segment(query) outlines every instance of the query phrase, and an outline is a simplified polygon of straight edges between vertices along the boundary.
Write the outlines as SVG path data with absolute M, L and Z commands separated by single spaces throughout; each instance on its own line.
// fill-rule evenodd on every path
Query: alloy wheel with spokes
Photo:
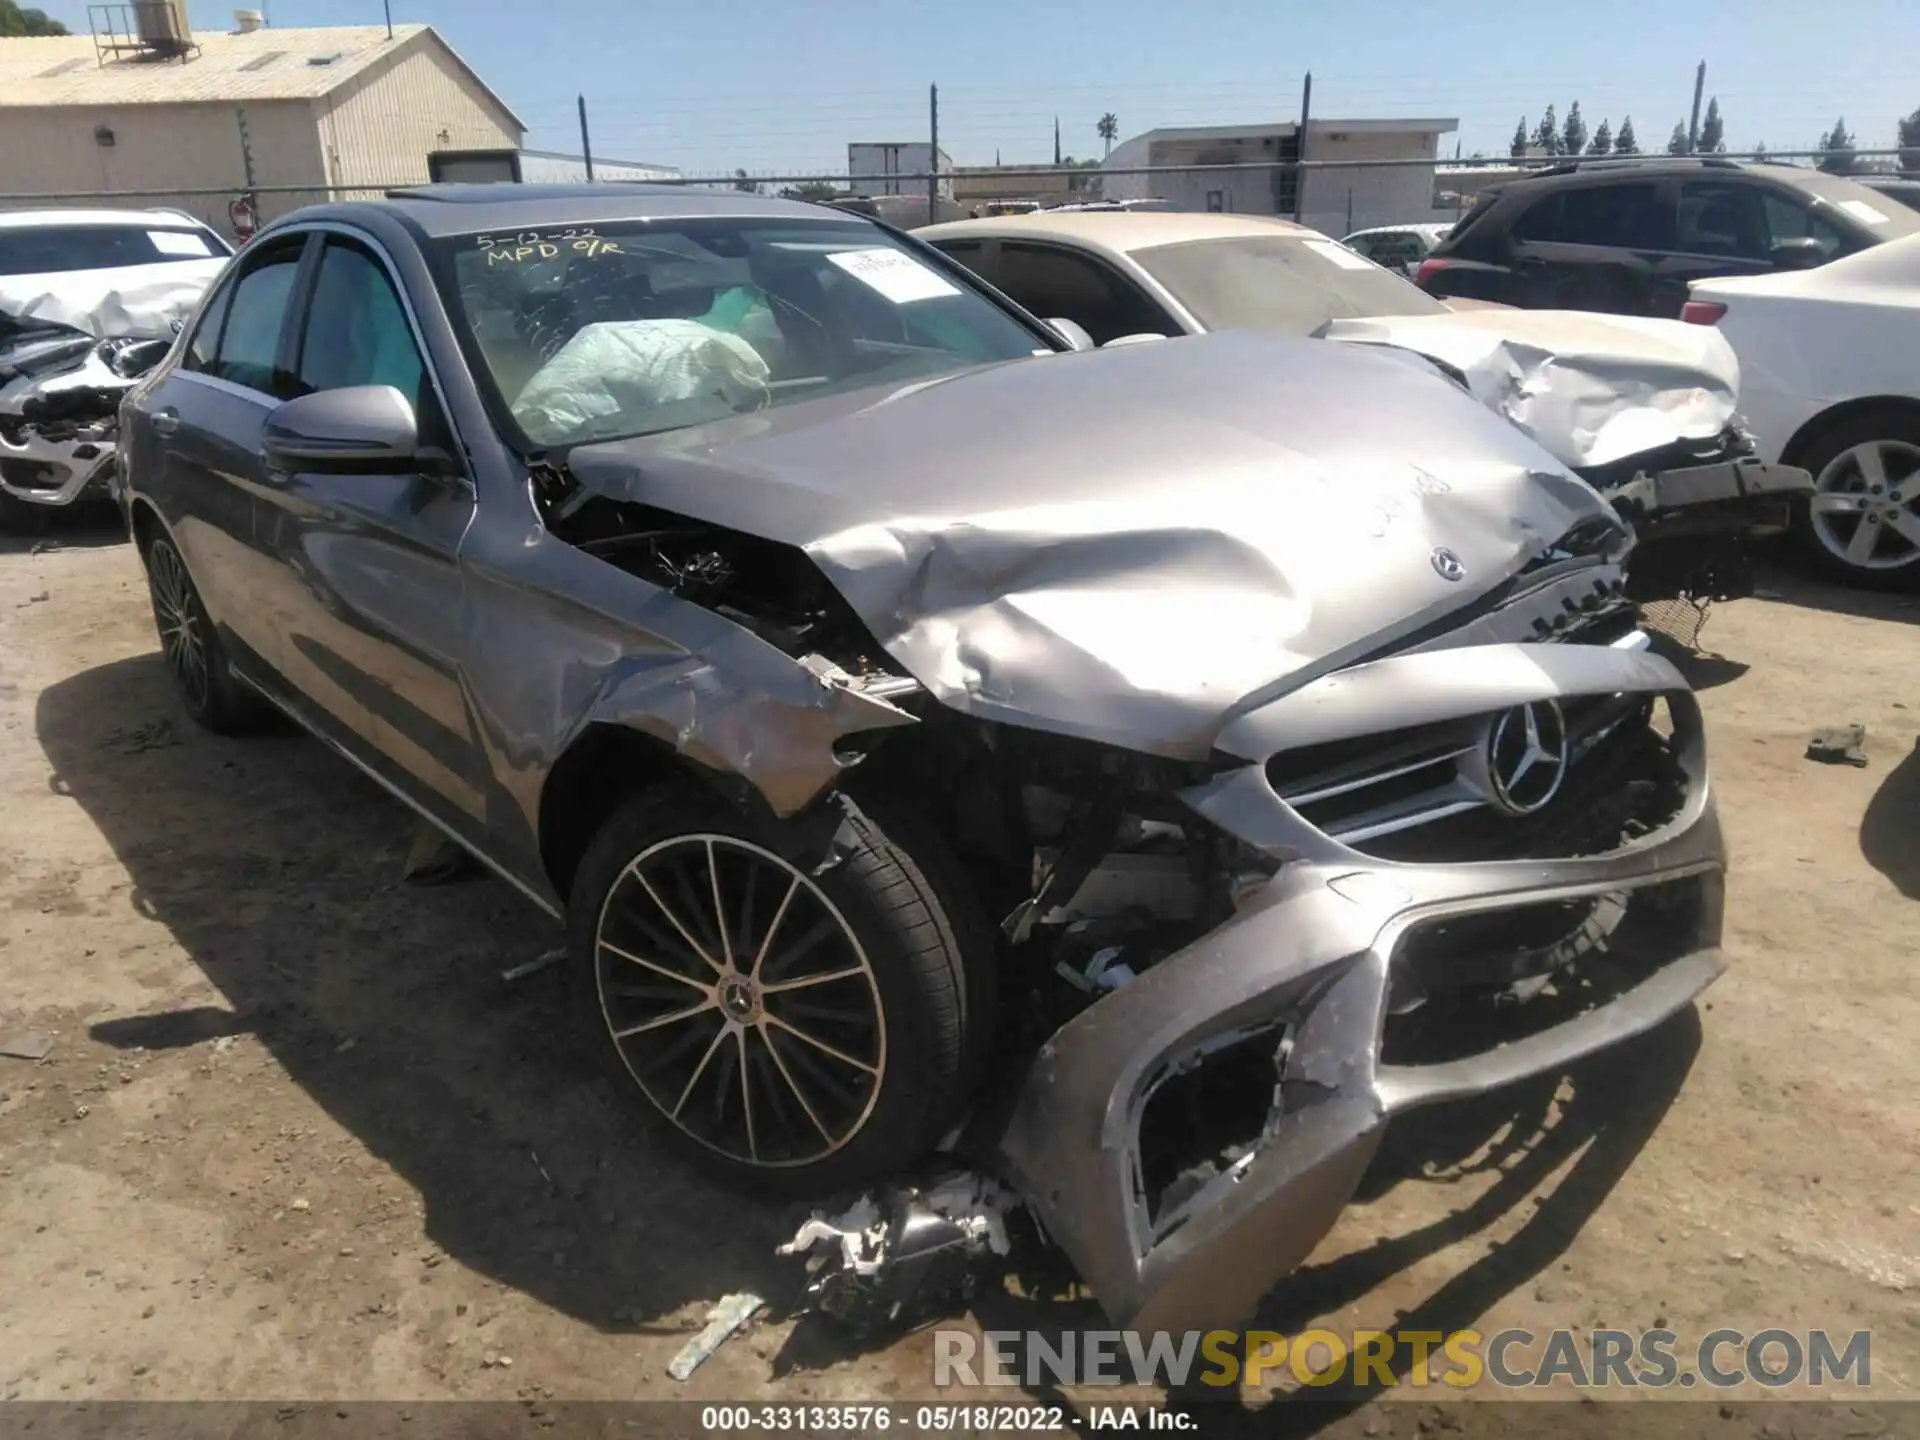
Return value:
M 165 662 L 189 709 L 198 717 L 210 708 L 213 695 L 212 659 L 204 619 L 181 557 L 171 544 L 163 541 L 152 545 L 147 558 L 150 595 Z
M 593 937 L 593 970 L 601 1017 L 627 1071 L 653 1106 L 686 1137 L 738 1164 L 779 1169 L 814 1164 L 842 1149 L 868 1124 L 886 1077 L 889 1027 L 868 949 L 842 910 L 815 880 L 774 851 L 734 835 L 700 831 L 657 840 L 632 857 L 606 892 Z
M 1808 517 L 1815 539 L 1833 561 L 1850 569 L 1871 572 L 1901 571 L 1920 562 L 1920 444 L 1898 439 L 1877 438 L 1850 445 L 1828 460 L 1815 476 L 1815 492 L 1808 500 Z

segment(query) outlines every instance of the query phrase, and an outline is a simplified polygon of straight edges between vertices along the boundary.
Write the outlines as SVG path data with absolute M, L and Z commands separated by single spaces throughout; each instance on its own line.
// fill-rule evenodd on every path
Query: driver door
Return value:
M 446 464 L 422 464 L 384 473 L 292 473 L 267 467 L 255 522 L 262 548 L 277 561 L 277 669 L 307 723 L 459 832 L 480 833 L 488 772 L 461 684 L 465 607 L 458 551 L 475 511 L 474 487 L 453 457 L 460 456 L 400 285 L 372 246 L 332 232 L 325 237 L 289 341 L 289 371 L 295 396 L 354 386 L 387 385 L 399 390 L 415 408 L 422 444 L 445 454 Z

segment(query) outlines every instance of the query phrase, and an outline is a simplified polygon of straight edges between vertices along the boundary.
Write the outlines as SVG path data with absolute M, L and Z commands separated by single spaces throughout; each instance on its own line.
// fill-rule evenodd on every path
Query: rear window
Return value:
M 1780 174 L 1777 170 L 1772 176 L 1831 205 L 1857 227 L 1880 241 L 1920 233 L 1920 214 L 1875 189 L 1843 176 L 1831 175 L 1810 168 L 1801 173 Z
M 0 277 L 122 268 L 221 257 L 229 253 L 221 242 L 209 232 L 199 227 L 83 224 L 17 227 L 0 227 Z
M 1256 329 L 1306 338 L 1334 318 L 1446 313 L 1447 307 L 1406 280 L 1331 240 L 1276 235 L 1235 237 L 1158 246 L 1133 252 L 1132 258 L 1179 300 L 1208 329 Z

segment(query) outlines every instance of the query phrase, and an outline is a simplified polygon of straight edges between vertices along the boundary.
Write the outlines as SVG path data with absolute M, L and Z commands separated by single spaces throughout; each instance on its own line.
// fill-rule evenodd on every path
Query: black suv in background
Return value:
M 1806 268 L 1884 241 L 1920 232 L 1920 215 L 1854 180 L 1795 166 L 1744 164 L 1711 156 L 1566 162 L 1488 191 L 1417 271 L 1416 282 L 1436 297 L 1487 300 L 1525 308 L 1564 308 L 1678 318 L 1692 280 Z

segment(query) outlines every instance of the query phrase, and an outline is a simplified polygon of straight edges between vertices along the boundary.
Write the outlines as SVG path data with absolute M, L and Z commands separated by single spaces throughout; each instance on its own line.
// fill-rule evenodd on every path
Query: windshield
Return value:
M 1132 258 L 1171 292 L 1207 329 L 1257 329 L 1301 337 L 1311 336 L 1331 319 L 1388 315 L 1445 313 L 1447 307 L 1404 279 L 1330 240 L 1288 235 L 1252 235 L 1158 246 L 1132 252 Z
M 1862 226 L 1878 240 L 1887 240 L 1920 233 L 1920 214 L 1873 188 L 1843 176 L 1829 175 L 1813 169 L 1791 176 L 1789 183 L 1831 204 Z
M 169 227 L 163 223 L 154 225 L 78 224 L 0 226 L 0 277 L 110 269 L 222 257 L 230 253 L 214 235 L 200 228 Z
M 459 237 L 442 243 L 458 293 L 455 311 L 501 402 L 527 440 L 544 448 L 656 433 L 864 386 L 916 380 L 1033 354 L 1047 342 L 984 296 L 949 277 L 873 225 L 856 221 L 674 219 Z

